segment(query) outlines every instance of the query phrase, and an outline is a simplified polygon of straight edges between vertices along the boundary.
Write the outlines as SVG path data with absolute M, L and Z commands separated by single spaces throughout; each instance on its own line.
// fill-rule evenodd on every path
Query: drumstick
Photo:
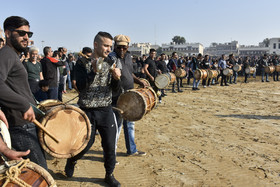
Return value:
M 121 109 L 116 107 L 112 107 L 112 109 L 117 111 L 121 113 L 119 114 L 123 114 L 125 112 Z
M 39 122 L 35 119 L 34 118 L 33 123 L 36 125 L 42 130 L 50 137 L 55 141 L 58 143 L 60 142 L 57 138 L 48 131 L 48 129 L 47 129 Z

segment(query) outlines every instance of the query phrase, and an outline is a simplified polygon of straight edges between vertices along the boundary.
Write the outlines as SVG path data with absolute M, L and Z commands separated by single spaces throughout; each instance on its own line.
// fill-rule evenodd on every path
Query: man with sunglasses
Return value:
M 109 55 L 118 59 L 121 63 L 122 68 L 121 71 L 121 85 L 122 91 L 126 91 L 134 88 L 134 82 L 144 87 L 144 82 L 143 82 L 133 74 L 133 64 L 130 52 L 128 51 L 128 47 L 130 40 L 131 39 L 127 36 L 123 35 L 118 35 L 114 37 L 114 51 Z M 121 129 L 123 124 L 125 140 L 126 147 L 128 156 L 132 155 L 133 156 L 142 156 L 146 155 L 146 153 L 141 151 L 136 150 L 136 145 L 134 139 L 135 130 L 134 127 L 134 122 L 129 121 L 127 120 L 123 120 L 118 112 L 115 112 L 116 117 L 117 119 L 118 127 L 118 131 L 117 140 L 118 140 L 120 135 Z M 118 99 L 121 93 L 113 93 L 113 105 L 115 106 Z
M 6 44 L 0 51 L 0 104 L 9 124 L 9 130 L 11 138 L 12 146 L 16 151 L 25 151 L 30 150 L 30 154 L 23 158 L 28 158 L 32 161 L 47 169 L 47 165 L 44 153 L 38 139 L 36 126 L 32 123 L 35 119 L 35 114 L 30 104 L 36 105 L 31 92 L 28 82 L 28 75 L 23 65 L 20 61 L 19 55 L 28 47 L 29 39 L 33 34 L 30 30 L 29 22 L 24 18 L 16 16 L 10 16 L 4 22 L 4 29 L 6 40 Z

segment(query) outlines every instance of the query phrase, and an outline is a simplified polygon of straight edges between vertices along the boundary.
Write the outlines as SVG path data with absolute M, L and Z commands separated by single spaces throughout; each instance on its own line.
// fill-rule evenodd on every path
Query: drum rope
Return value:
M 25 160 L 22 160 L 18 163 L 15 165 L 10 167 L 6 172 L 6 176 L 0 176 L 0 180 L 6 180 L 4 184 L 3 183 L 3 187 L 7 186 L 9 182 L 12 182 L 20 186 L 21 187 L 30 187 L 32 186 L 28 184 L 22 180 L 17 177 L 21 174 L 21 172 L 22 168 L 27 167 L 25 166 L 29 163 L 29 159 Z

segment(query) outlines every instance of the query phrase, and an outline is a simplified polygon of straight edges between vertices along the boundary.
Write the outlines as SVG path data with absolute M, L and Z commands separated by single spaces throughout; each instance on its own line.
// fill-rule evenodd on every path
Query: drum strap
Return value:
M 23 160 L 16 164 L 16 165 L 9 167 L 9 169 L 5 172 L 6 176 L 0 176 L 0 180 L 6 180 L 2 187 L 4 187 L 10 182 L 12 182 L 20 186 L 21 187 L 30 187 L 32 186 L 28 184 L 22 180 L 17 177 L 21 174 L 21 170 L 29 163 L 29 159 L 26 160 Z

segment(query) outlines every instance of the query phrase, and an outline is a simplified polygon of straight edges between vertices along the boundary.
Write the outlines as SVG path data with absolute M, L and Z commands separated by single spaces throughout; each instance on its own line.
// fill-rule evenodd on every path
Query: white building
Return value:
M 131 55 L 142 56 L 144 54 L 149 54 L 149 52 L 151 48 L 151 43 L 133 43 L 133 45 L 132 43 L 130 47 L 129 45 L 129 50 L 131 53 Z
M 247 56 L 254 55 L 261 56 L 265 54 L 269 53 L 269 47 L 261 46 L 240 46 L 239 49 L 239 55 L 242 56 Z
M 187 56 L 190 56 L 194 54 L 196 55 L 200 53 L 203 55 L 203 45 L 199 43 L 194 43 L 176 44 L 173 43 L 169 44 L 162 44 L 162 51 L 165 52 L 175 52 L 183 54 L 182 53 Z
M 231 41 L 233 42 L 225 43 L 212 43 L 210 47 L 206 47 L 204 51 L 204 53 L 212 56 L 221 56 L 223 54 L 227 55 L 232 54 L 238 55 L 239 53 L 239 46 L 238 41 Z
M 271 38 L 269 41 L 269 54 L 275 54 L 279 55 L 280 53 L 280 38 Z

